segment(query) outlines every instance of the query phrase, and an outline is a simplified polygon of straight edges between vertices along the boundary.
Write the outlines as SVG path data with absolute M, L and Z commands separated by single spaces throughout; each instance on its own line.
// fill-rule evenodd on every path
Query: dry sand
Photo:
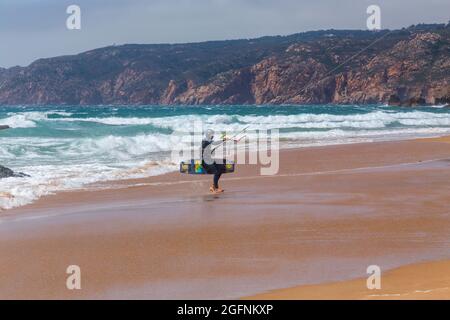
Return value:
M 261 177 L 257 166 L 239 166 L 236 174 L 224 176 L 222 185 L 227 191 L 221 195 L 211 195 L 207 192 L 211 177 L 182 176 L 176 173 L 137 181 L 117 182 L 114 190 L 67 192 L 44 198 L 29 206 L 4 212 L 0 220 L 0 299 L 152 298 L 156 299 L 199 298 L 239 298 L 282 288 L 302 287 L 278 291 L 260 298 L 368 298 L 365 288 L 366 267 L 379 264 L 383 271 L 383 294 L 401 294 L 393 298 L 425 298 L 419 291 L 432 290 L 434 297 L 449 299 L 448 282 L 450 251 L 450 148 L 446 140 L 422 140 L 345 145 L 282 151 L 281 168 L 277 176 Z M 70 265 L 80 265 L 82 273 L 82 291 L 69 291 L 66 287 L 66 268 Z M 126 187 L 131 182 L 141 186 Z
M 268 293 L 256 295 L 248 298 L 250 300 L 306 300 L 317 299 L 340 300 L 346 299 L 383 300 L 425 300 L 429 299 L 438 300 L 446 300 L 450 299 L 450 261 L 444 261 L 440 262 L 432 262 L 413 265 L 403 267 L 393 270 L 381 275 L 381 289 L 367 289 L 366 278 L 320 285 L 303 286 L 292 288 L 277 290 Z

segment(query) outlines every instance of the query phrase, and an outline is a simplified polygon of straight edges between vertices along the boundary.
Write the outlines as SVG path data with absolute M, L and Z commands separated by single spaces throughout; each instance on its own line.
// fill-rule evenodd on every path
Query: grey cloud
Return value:
M 25 65 L 38 58 L 77 53 L 86 50 L 116 43 L 168 43 L 255 37 L 267 35 L 289 34 L 303 31 L 332 28 L 339 29 L 364 29 L 367 16 L 365 10 L 369 4 L 379 4 L 382 9 L 382 23 L 384 28 L 397 28 L 419 23 L 440 23 L 449 21 L 450 1 L 446 0 L 323 0 L 308 1 L 298 0 L 39 0 L 0 0 L 0 66 Z M 69 31 L 65 29 L 66 9 L 69 4 L 78 4 L 82 10 L 82 31 Z

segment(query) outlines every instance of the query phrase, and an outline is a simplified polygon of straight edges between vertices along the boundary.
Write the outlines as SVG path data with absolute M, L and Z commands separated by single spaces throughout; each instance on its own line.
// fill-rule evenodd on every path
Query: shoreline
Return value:
M 294 287 L 285 289 L 273 290 L 273 291 L 243 298 L 245 300 L 310 300 L 314 299 L 331 300 L 450 300 L 450 260 L 443 260 L 409 265 L 387 271 L 381 274 L 381 289 L 368 290 L 366 284 L 367 278 L 363 278 L 339 282 L 319 284 L 315 285 Z
M 280 288 L 347 281 L 364 277 L 368 265 L 377 264 L 385 271 L 412 264 L 449 259 L 450 220 L 448 216 L 450 165 L 449 136 L 439 139 L 422 139 L 281 150 L 280 171 L 277 176 L 259 177 L 259 166 L 239 166 L 236 174 L 224 177 L 222 183 L 227 192 L 221 196 L 207 193 L 211 177 L 181 177 L 176 173 L 140 180 L 141 186 L 93 191 L 64 192 L 44 198 L 30 205 L 10 210 L 0 218 L 0 299 L 78 299 L 82 298 L 133 299 L 151 298 L 156 299 L 230 299 L 248 297 Z M 83 290 L 77 293 L 65 289 L 66 267 L 73 264 L 80 265 L 83 273 Z M 324 298 L 328 290 L 318 289 Z
M 106 192 L 109 190 L 117 190 L 133 188 L 137 188 L 150 185 L 178 183 L 206 180 L 204 177 L 182 175 L 187 178 L 180 182 L 178 179 L 179 175 L 178 169 L 166 173 L 137 178 L 130 178 L 115 180 L 98 181 L 93 183 L 88 184 L 80 188 L 65 190 L 60 190 L 41 197 L 29 203 L 19 206 L 6 209 L 0 209 L 0 219 L 16 212 L 20 213 L 22 209 L 26 210 L 38 207 L 45 206 L 45 202 L 50 201 L 56 196 L 68 194 L 80 194 L 94 192 Z M 443 136 L 437 136 L 421 138 L 415 138 L 399 139 L 364 142 L 353 142 L 337 144 L 324 145 L 300 147 L 295 147 L 281 148 L 280 153 L 296 151 L 311 151 L 343 146 L 352 146 L 390 143 L 414 141 L 424 141 L 446 143 L 450 143 L 450 134 Z M 221 180 L 226 180 L 227 176 L 223 176 Z

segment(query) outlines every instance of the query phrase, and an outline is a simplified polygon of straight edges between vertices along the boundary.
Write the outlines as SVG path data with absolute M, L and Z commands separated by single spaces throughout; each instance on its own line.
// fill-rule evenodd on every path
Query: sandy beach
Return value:
M 382 276 L 382 288 L 379 290 L 371 290 L 367 289 L 366 278 L 340 282 L 319 285 L 301 286 L 293 288 L 283 289 L 246 298 L 250 300 L 309 300 L 316 299 L 339 300 L 349 299 L 356 300 L 437 300 L 446 300 L 450 299 L 450 261 L 439 261 L 405 266 L 388 272 Z
M 450 146 L 447 138 L 355 144 L 285 150 L 280 153 L 281 170 L 277 176 L 260 176 L 258 166 L 238 166 L 237 173 L 225 176 L 221 181 L 226 193 L 219 195 L 208 194 L 211 177 L 194 177 L 173 173 L 141 180 L 116 182 L 110 190 L 66 192 L 42 198 L 34 204 L 0 213 L 0 299 L 198 299 L 231 299 L 249 297 L 260 299 L 357 299 L 383 298 L 406 299 L 450 299 Z M 366 270 L 369 265 L 378 265 L 382 270 L 382 291 L 366 290 Z M 82 276 L 82 289 L 73 291 L 66 289 L 66 268 L 70 265 L 80 265 Z

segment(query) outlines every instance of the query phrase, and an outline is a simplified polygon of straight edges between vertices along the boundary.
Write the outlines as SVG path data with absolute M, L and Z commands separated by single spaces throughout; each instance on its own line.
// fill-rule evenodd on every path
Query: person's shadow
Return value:
M 210 194 L 202 196 L 202 200 L 205 202 L 210 202 L 215 201 L 221 198 L 222 195 L 223 197 L 223 194 Z

